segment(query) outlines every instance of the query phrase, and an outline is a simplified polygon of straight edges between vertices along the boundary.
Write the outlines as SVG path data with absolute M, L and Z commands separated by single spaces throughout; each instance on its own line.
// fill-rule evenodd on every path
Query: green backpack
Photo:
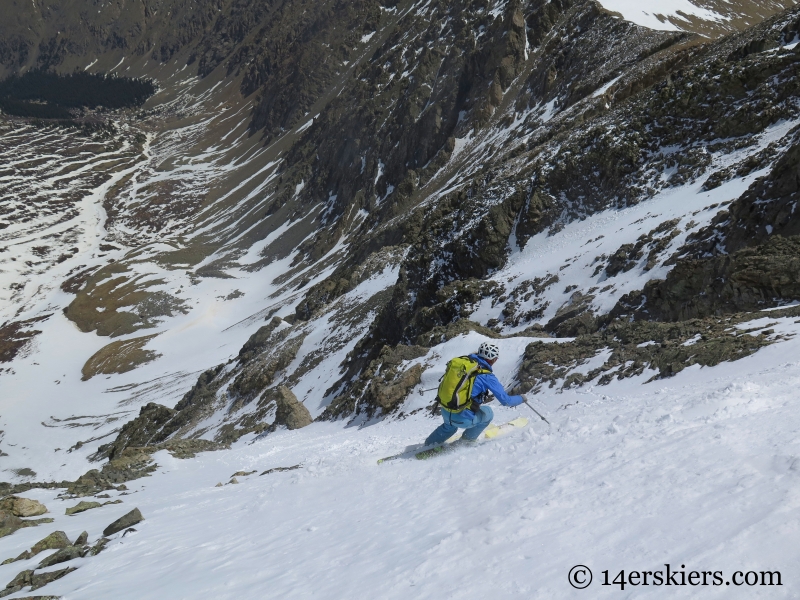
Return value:
M 469 407 L 471 403 L 472 393 L 475 377 L 480 374 L 488 374 L 492 371 L 481 368 L 477 361 L 467 356 L 451 359 L 447 364 L 445 373 L 442 378 L 438 391 L 438 399 L 441 406 L 448 411 L 458 413 Z

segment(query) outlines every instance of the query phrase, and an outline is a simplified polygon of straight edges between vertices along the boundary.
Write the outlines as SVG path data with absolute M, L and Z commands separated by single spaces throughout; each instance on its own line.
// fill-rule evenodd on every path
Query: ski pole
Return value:
M 550 426 L 551 425 L 547 419 L 541 415 L 537 410 L 532 407 L 526 399 L 524 402 L 525 404 L 545 422 Z

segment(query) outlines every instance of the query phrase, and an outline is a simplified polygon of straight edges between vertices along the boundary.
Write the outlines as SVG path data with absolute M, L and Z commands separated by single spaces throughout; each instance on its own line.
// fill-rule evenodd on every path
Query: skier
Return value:
M 502 405 L 513 407 L 525 402 L 525 396 L 509 396 L 500 382 L 492 371 L 492 366 L 499 358 L 499 346 L 484 341 L 480 346 L 477 353 L 453 359 L 449 362 L 438 391 L 438 398 L 444 422 L 427 437 L 425 446 L 434 446 L 442 444 L 460 428 L 466 429 L 460 439 L 466 442 L 475 442 L 493 419 L 493 410 L 484 404 L 490 400 L 488 396 L 490 392 L 497 398 Z

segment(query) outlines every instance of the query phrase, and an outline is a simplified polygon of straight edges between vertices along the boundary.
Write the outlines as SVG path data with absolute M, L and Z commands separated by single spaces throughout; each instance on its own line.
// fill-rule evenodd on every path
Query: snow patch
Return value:
M 723 21 L 724 17 L 718 13 L 702 8 L 687 0 L 650 0 L 646 3 L 639 0 L 599 0 L 600 4 L 610 11 L 620 13 L 624 19 L 649 29 L 667 31 L 680 31 L 679 27 L 667 20 L 669 18 L 685 21 L 687 16 L 691 16 L 710 21 Z

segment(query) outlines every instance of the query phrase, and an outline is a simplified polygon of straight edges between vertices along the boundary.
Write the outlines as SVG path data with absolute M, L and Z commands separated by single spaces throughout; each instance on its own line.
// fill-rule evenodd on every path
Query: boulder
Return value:
M 34 574 L 31 579 L 32 583 L 31 589 L 35 590 L 44 586 L 51 582 L 61 578 L 71 572 L 77 569 L 74 567 L 69 567 L 64 569 L 42 573 Z
M 103 506 L 104 505 L 98 502 L 93 502 L 81 501 L 76 505 L 72 507 L 66 509 L 65 514 L 68 515 L 72 515 L 80 513 L 85 511 Z
M 63 531 L 56 531 L 36 543 L 31 549 L 22 553 L 15 558 L 3 561 L 3 565 L 22 560 L 26 560 L 46 550 L 56 549 L 59 550 L 69 547 L 71 545 L 69 540 Z
M 82 546 L 87 545 L 88 541 L 88 532 L 84 531 L 78 537 L 75 541 L 74 545 L 77 546 Z
M 54 549 L 62 549 L 71 545 L 71 543 L 64 531 L 57 531 L 42 539 L 33 546 L 30 551 L 30 557 L 34 556 L 43 551 Z
M 270 474 L 276 472 L 282 472 L 300 469 L 302 467 L 302 463 L 288 467 L 277 467 L 269 469 L 265 471 L 260 474 L 261 476 Z
M 136 508 L 115 521 L 105 528 L 103 532 L 103 536 L 109 536 L 128 528 L 144 520 L 144 518 L 138 508 Z
M 35 571 L 31 570 L 26 570 L 17 574 L 14 579 L 7 584 L 6 589 L 0 592 L 1 596 L 9 595 L 23 588 L 23 587 L 32 585 L 32 577 Z
M 98 540 L 95 544 L 88 552 L 89 556 L 94 556 L 98 554 L 103 551 L 105 547 L 110 540 L 104 537 Z
M 42 515 L 47 512 L 46 506 L 35 500 L 13 496 L 9 496 L 0 502 L 0 509 L 9 512 L 15 516 L 20 517 L 30 517 Z
M 300 402 L 289 388 L 285 386 L 279 386 L 277 389 L 275 425 L 285 425 L 288 429 L 293 430 L 308 426 L 312 421 L 311 415 L 305 406 Z
M 34 527 L 43 524 L 53 523 L 55 519 L 51 518 L 43 518 L 39 519 L 30 519 L 22 521 L 22 528 L 29 527 Z
M 31 570 L 26 570 L 21 572 L 10 582 L 9 582 L 4 590 L 0 591 L 0 598 L 18 592 L 29 585 L 33 591 L 50 583 L 77 569 L 72 567 L 54 571 L 38 574 Z M 48 598 L 55 598 L 51 596 Z
M 40 569 L 48 567 L 84 556 L 85 551 L 80 546 L 67 546 L 42 560 L 39 564 L 37 568 Z
M 0 510 L 0 537 L 4 537 L 10 535 L 23 526 L 23 521 L 17 516 L 5 510 Z

